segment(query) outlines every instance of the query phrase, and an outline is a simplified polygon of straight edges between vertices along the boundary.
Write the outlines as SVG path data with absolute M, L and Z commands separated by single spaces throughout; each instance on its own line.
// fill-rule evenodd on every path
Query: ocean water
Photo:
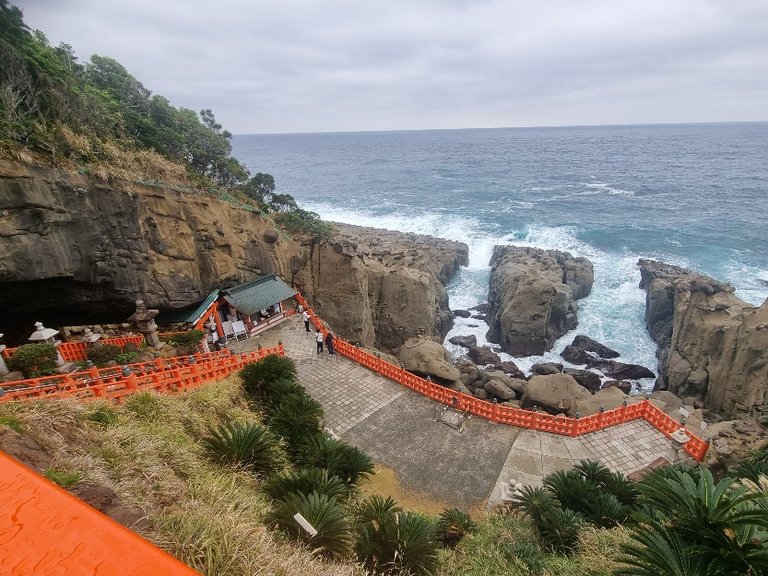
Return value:
M 565 335 L 544 357 L 512 358 L 523 370 L 542 360 L 563 360 L 557 355 L 576 333 L 586 334 L 622 353 L 620 360 L 656 368 L 655 347 L 644 327 L 645 293 L 639 289 L 638 259 L 645 256 L 697 270 L 734 285 L 738 296 L 757 306 L 768 296 L 768 123 L 488 129 L 234 136 L 233 153 L 253 172 L 268 172 L 275 177 L 278 192 L 292 194 L 301 205 L 328 220 L 426 234 L 462 241 L 470 246 L 470 262 L 448 286 L 451 309 L 467 308 L 487 301 L 490 258 L 494 244 L 509 244 L 562 250 L 591 259 L 596 273 L 593 293 L 579 302 L 577 330 Z M 482 345 L 488 325 L 479 320 L 458 318 L 451 334 L 475 334 Z M 458 358 L 464 351 L 446 341 L 446 347 Z

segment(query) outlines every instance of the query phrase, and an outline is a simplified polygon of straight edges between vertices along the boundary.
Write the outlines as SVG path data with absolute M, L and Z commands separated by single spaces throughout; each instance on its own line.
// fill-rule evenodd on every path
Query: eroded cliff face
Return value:
M 731 418 L 758 414 L 768 402 L 768 299 L 759 307 L 748 305 L 733 294 L 733 288 L 706 276 L 677 267 L 650 260 L 640 260 L 641 287 L 647 290 L 646 324 L 653 339 L 658 343 L 659 373 L 657 388 L 667 389 L 681 397 L 702 401 L 709 410 Z
M 491 341 L 500 343 L 505 352 L 515 356 L 540 355 L 550 349 L 556 339 L 577 326 L 576 309 L 576 300 L 585 297 L 591 292 L 594 276 L 592 264 L 585 258 L 576 257 L 564 252 L 526 247 L 495 246 L 491 262 L 488 323 L 490 327 L 487 338 Z
M 144 299 L 150 307 L 166 310 L 187 307 L 200 301 L 214 288 L 224 288 L 271 272 L 296 285 L 311 301 L 323 317 L 340 336 L 365 345 L 392 348 L 422 331 L 429 335 L 444 335 L 450 327 L 446 319 L 451 317 L 443 286 L 462 263 L 466 264 L 466 245 L 413 235 L 339 227 L 340 232 L 327 243 L 311 238 L 296 239 L 276 231 L 272 221 L 208 196 L 128 182 L 105 182 L 71 172 L 0 163 L 0 303 L 8 322 L 30 319 L 30 327 L 39 314 L 59 310 L 129 316 L 135 299 Z

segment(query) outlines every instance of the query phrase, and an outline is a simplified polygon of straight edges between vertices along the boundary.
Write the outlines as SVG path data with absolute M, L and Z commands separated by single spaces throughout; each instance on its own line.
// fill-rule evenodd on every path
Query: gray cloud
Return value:
M 150 89 L 169 98 L 174 105 L 197 109 L 212 107 L 219 120 L 233 133 L 308 131 L 369 130 L 609 123 L 768 120 L 768 13 L 763 0 L 696 0 L 629 2 L 546 0 L 537 3 L 499 0 L 471 1 L 414 0 L 410 1 L 298 0 L 269 1 L 225 0 L 221 2 L 169 0 L 137 0 L 121 3 L 104 0 L 19 0 L 29 25 L 46 33 L 52 43 L 68 42 L 84 61 L 93 53 L 114 57 Z

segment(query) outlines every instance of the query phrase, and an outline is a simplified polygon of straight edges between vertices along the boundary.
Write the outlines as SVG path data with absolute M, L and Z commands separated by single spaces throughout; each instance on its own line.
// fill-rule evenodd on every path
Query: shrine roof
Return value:
M 164 323 L 178 323 L 180 322 L 194 324 L 200 320 L 200 319 L 216 300 L 219 296 L 220 290 L 215 288 L 196 308 L 188 308 L 184 310 L 176 310 L 162 314 L 158 321 Z
M 250 315 L 294 296 L 298 292 L 274 274 L 270 274 L 253 281 L 236 286 L 224 291 L 224 298 L 243 314 Z

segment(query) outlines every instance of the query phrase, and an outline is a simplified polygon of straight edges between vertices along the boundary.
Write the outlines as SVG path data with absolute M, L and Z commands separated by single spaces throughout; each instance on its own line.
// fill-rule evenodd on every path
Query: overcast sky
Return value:
M 211 108 L 225 128 L 236 134 L 265 133 L 594 124 L 768 120 L 768 0 L 349 0 L 16 0 L 29 27 L 43 31 L 52 44 L 69 43 L 83 62 L 95 53 L 117 59 L 153 93 L 165 95 L 176 107 Z

